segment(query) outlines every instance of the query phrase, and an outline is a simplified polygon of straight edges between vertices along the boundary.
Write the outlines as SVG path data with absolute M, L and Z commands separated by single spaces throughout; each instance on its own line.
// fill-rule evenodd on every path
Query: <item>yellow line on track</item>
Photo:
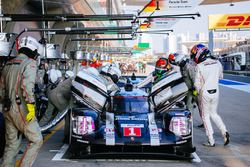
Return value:
M 44 143 L 45 143 L 59 130 L 64 126 L 64 121 L 62 121 L 57 125 L 56 126 L 51 133 L 45 136 L 44 139 Z

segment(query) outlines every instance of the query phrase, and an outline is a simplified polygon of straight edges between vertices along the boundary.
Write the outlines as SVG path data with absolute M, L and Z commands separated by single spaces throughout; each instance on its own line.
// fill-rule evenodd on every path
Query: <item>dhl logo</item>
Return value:
M 227 19 L 227 23 L 223 23 L 224 25 L 222 26 L 230 26 L 228 27 L 235 26 L 241 26 L 239 25 L 244 26 L 249 26 L 250 24 L 250 16 L 246 17 L 242 16 L 228 16 Z
M 250 14 L 235 14 L 231 15 L 212 15 L 211 19 L 210 17 L 208 21 L 212 23 L 211 24 L 209 23 L 209 29 L 219 29 L 226 28 L 224 29 L 231 28 L 250 28 Z

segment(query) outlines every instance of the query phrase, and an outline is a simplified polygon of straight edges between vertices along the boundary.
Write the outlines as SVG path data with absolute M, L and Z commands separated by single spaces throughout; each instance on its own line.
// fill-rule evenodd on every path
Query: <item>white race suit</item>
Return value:
M 210 119 L 211 118 L 220 130 L 223 136 L 224 136 L 227 131 L 225 126 L 221 118 L 218 114 L 217 112 L 217 108 L 219 100 L 219 79 L 223 79 L 223 74 L 222 67 L 221 63 L 217 60 L 209 58 L 206 59 L 206 60 L 198 64 L 197 65 L 195 80 L 195 81 L 194 85 L 198 92 L 198 99 L 200 107 L 202 113 L 202 117 L 206 131 L 206 134 L 210 143 L 210 144 L 214 145 L 213 130 Z

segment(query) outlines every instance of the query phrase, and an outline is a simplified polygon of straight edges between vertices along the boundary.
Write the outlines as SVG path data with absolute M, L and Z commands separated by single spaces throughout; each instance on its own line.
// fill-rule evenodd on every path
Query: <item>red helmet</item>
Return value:
M 168 59 L 164 58 L 160 58 L 156 61 L 155 70 L 156 75 L 161 75 L 165 73 L 171 69 L 171 65 L 169 63 Z
M 87 61 L 85 60 L 84 59 L 81 63 L 82 66 L 87 66 Z
M 156 62 L 156 63 L 155 67 L 158 68 L 167 68 L 165 67 L 169 64 L 167 59 L 165 58 L 159 58 Z
M 169 63 L 176 65 L 176 61 L 175 63 L 176 59 L 176 57 L 179 55 L 176 53 L 171 53 L 171 55 L 170 53 L 168 57 Z

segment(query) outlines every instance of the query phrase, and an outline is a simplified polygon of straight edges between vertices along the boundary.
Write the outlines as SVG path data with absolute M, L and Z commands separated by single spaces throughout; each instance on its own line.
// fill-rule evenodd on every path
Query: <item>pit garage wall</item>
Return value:
M 30 14 L 34 13 L 34 9 L 28 5 L 27 4 L 28 0 L 2 0 L 2 5 L 3 13 L 6 14 L 17 14 L 15 13 L 22 14 Z M 6 32 L 13 32 L 18 34 L 19 33 L 25 28 L 29 27 L 30 28 L 36 28 L 40 27 L 40 23 L 32 22 L 8 22 L 7 25 L 5 21 L 3 24 L 3 31 Z M 42 38 L 41 37 L 40 33 L 26 33 L 23 35 L 30 35 L 38 39 Z

